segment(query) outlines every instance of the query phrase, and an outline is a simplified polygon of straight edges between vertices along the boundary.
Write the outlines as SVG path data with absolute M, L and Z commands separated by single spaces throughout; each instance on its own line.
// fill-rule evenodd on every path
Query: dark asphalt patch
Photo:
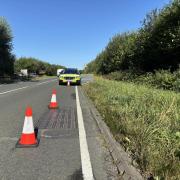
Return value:
M 72 137 L 78 137 L 78 133 L 77 129 L 78 129 L 77 117 L 76 113 L 77 113 L 75 108 L 69 107 L 62 107 L 64 108 L 54 110 L 56 109 L 46 111 L 42 116 L 36 123 L 35 121 L 35 129 L 39 129 L 38 130 L 39 137 L 48 138 L 62 138 L 67 137 L 65 138 Z
M 75 171 L 72 175 L 67 178 L 67 180 L 83 180 L 82 170 L 80 167 L 80 169 Z
M 47 111 L 42 115 L 42 117 L 36 122 L 35 123 L 35 127 L 39 129 L 77 129 L 78 127 L 76 109 L 71 107 L 65 107 L 60 109 L 54 110 L 55 109 Z
M 76 94 L 74 93 L 72 93 L 71 96 L 73 100 L 76 100 Z

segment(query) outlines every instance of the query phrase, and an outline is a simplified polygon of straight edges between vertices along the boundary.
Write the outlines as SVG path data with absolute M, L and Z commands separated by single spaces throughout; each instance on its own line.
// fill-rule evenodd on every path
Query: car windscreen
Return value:
M 79 74 L 78 70 L 76 69 L 66 69 L 61 73 L 64 74 Z

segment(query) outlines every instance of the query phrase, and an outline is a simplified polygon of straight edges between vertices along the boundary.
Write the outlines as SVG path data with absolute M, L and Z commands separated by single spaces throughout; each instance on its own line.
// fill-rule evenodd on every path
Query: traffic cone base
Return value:
M 21 142 L 21 139 L 19 139 L 19 140 L 16 144 L 16 148 L 29 148 L 38 147 L 39 143 L 39 139 L 36 139 L 36 140 L 35 144 L 23 144 L 19 143 Z
M 58 104 L 56 103 L 50 103 L 48 106 L 49 109 L 55 109 L 59 108 Z

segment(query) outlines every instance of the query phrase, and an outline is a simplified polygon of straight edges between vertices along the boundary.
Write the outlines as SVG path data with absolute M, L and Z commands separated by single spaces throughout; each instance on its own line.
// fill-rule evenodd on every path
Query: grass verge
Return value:
M 94 82 L 84 85 L 83 88 L 87 94 L 93 101 L 98 110 L 101 114 L 106 123 L 110 128 L 114 136 L 119 143 L 124 146 L 125 150 L 130 152 L 134 161 L 138 164 L 143 173 L 152 173 L 158 179 L 162 179 L 173 180 L 180 179 L 180 175 L 179 171 L 180 165 L 180 94 L 175 92 L 159 90 L 140 85 L 103 79 L 104 78 L 97 77 Z

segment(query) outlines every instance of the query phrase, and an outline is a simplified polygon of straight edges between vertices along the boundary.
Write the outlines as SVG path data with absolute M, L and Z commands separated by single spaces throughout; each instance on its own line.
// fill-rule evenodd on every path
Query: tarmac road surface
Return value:
M 95 121 L 91 116 L 91 114 L 86 106 L 86 102 L 81 87 L 71 86 L 59 86 L 58 84 L 57 77 L 36 82 L 25 82 L 13 84 L 0 85 L 0 179 L 7 180 L 37 180 L 47 180 L 68 180 L 72 179 L 76 180 L 87 179 L 106 180 L 108 178 L 105 166 L 105 162 L 104 151 L 101 143 L 99 130 Z M 40 140 L 39 146 L 36 148 L 15 148 L 15 145 L 21 134 L 24 120 L 25 109 L 29 104 L 33 110 L 33 117 L 34 125 L 38 130 L 38 136 Z M 55 110 L 49 110 L 48 107 L 52 94 L 52 89 L 56 89 L 57 93 L 57 101 L 59 105 L 59 109 Z M 86 83 L 92 80 L 92 75 L 84 76 L 83 77 L 82 83 Z

